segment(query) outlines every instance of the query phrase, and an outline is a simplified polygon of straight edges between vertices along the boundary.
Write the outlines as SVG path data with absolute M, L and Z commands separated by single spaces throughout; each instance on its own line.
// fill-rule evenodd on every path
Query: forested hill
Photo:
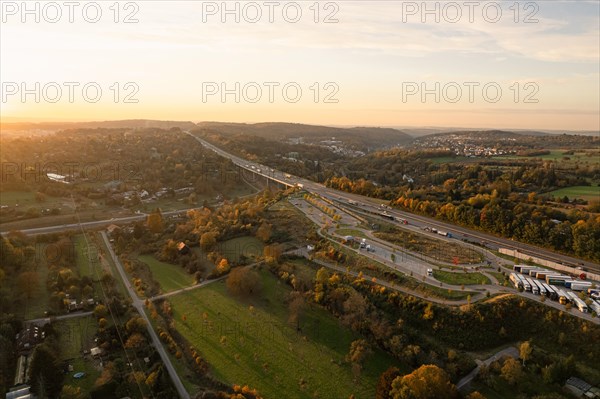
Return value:
M 326 140 L 342 140 L 348 146 L 358 149 L 367 149 L 381 148 L 404 145 L 412 141 L 413 137 L 399 130 L 390 128 L 364 127 L 345 128 L 289 123 L 267 123 L 247 124 L 233 123 L 204 122 L 197 124 L 200 128 L 217 132 L 225 136 L 242 135 L 256 136 L 271 140 L 285 140 L 302 138 L 305 144 L 314 144 Z
M 38 123 L 28 122 L 2 123 L 2 132 L 34 131 L 36 130 L 54 132 L 63 130 L 82 129 L 94 129 L 101 128 L 110 129 L 133 128 L 152 128 L 169 129 L 175 127 L 183 129 L 193 129 L 195 124 L 188 121 L 167 121 L 140 119 L 133 119 L 129 120 L 103 121 L 81 122 L 42 122 Z

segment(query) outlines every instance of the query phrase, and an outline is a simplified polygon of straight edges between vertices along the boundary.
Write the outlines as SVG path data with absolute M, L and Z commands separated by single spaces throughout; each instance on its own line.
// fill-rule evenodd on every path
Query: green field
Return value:
M 550 196 L 562 198 L 566 195 L 569 199 L 573 199 L 577 198 L 582 199 L 589 201 L 600 201 L 600 188 L 597 184 L 592 186 L 575 186 L 571 187 L 563 188 L 547 193 Z
M 180 289 L 189 286 L 193 284 L 193 277 L 186 272 L 181 266 L 166 263 L 159 261 L 150 255 L 143 255 L 138 257 L 138 260 L 147 264 L 151 271 L 154 279 L 160 284 L 162 292 L 168 292 Z
M 96 322 L 92 316 L 87 316 L 57 321 L 52 325 L 58 334 L 61 348 L 61 361 L 73 365 L 73 372 L 69 372 L 65 377 L 64 384 L 80 387 L 83 392 L 89 392 L 100 374 L 99 360 L 94 360 L 88 355 L 82 356 L 82 350 L 89 350 L 95 346 L 94 339 L 97 328 Z M 78 372 L 84 372 L 85 376 L 79 379 L 73 378 L 73 374 Z
M 228 240 L 217 244 L 218 250 L 230 263 L 235 263 L 239 262 L 242 255 L 248 258 L 256 258 L 262 256 L 263 254 L 264 245 L 262 241 L 252 236 L 245 236 Z
M 246 301 L 236 299 L 229 294 L 222 282 L 212 284 L 204 288 L 177 295 L 170 299 L 174 311 L 173 320 L 178 331 L 198 349 L 211 366 L 211 373 L 217 378 L 231 384 L 247 385 L 258 390 L 264 398 L 347 398 L 354 393 L 356 398 L 373 398 L 378 375 L 393 364 L 406 371 L 406 367 L 376 349 L 368 359 L 358 381 L 354 383 L 351 368 L 344 360 L 352 341 L 358 338 L 324 310 L 315 306 L 307 306 L 300 320 L 301 333 L 288 323 L 288 312 L 284 301 L 291 289 L 267 272 L 261 271 L 263 291 L 258 298 Z M 207 317 L 205 322 L 202 316 L 206 311 Z M 187 320 L 181 321 L 185 313 Z
M 491 284 L 489 278 L 480 273 L 474 272 L 476 273 L 449 272 L 438 270 L 434 270 L 433 275 L 436 279 L 442 282 L 453 285 L 464 285 L 487 284 Z
M 22 303 L 22 317 L 26 320 L 44 317 L 45 313 L 49 308 L 49 294 L 46 283 L 48 274 L 48 268 L 44 259 L 45 255 L 40 251 L 45 251 L 46 244 L 36 244 L 36 254 L 41 254 L 39 260 L 32 271 L 37 273 L 38 280 L 33 291 L 31 299 L 26 297 L 25 298 Z
M 94 278 L 96 278 L 95 271 L 90 265 L 88 253 L 88 249 L 84 235 L 78 235 L 75 240 L 75 248 L 77 269 L 80 277 L 87 276 Z M 96 254 L 95 247 L 90 243 L 91 250 L 93 254 Z

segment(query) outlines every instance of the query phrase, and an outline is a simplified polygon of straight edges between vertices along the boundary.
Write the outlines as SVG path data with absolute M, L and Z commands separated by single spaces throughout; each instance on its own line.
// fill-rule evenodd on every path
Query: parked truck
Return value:
M 580 281 L 575 281 L 571 283 L 571 290 L 576 291 L 585 291 L 590 288 L 592 284 L 590 282 Z

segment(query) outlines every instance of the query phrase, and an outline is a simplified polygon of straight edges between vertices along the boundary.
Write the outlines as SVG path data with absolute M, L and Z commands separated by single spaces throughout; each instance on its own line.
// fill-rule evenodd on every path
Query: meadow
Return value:
M 593 185 L 591 186 L 577 186 L 562 188 L 548 193 L 546 194 L 555 197 L 562 198 L 566 195 L 571 200 L 576 198 L 585 200 L 590 201 L 600 201 L 600 187 L 597 185 Z
M 203 288 L 177 295 L 171 298 L 175 327 L 202 355 L 209 362 L 211 373 L 217 378 L 230 384 L 249 385 L 266 398 L 346 398 L 353 394 L 358 398 L 373 398 L 378 376 L 392 364 L 404 370 L 408 368 L 379 350 L 375 350 L 368 358 L 359 377 L 354 375 L 351 366 L 344 360 L 352 341 L 360 337 L 343 326 L 325 310 L 316 306 L 307 306 L 300 318 L 299 329 L 288 322 L 288 309 L 284 302 L 291 289 L 266 271 L 261 271 L 262 293 L 255 298 L 245 299 L 236 298 L 229 293 L 223 282 L 215 283 Z
M 177 290 L 189 286 L 193 284 L 193 277 L 189 274 L 180 266 L 162 262 L 150 255 L 140 255 L 138 260 L 148 265 L 152 273 L 153 278 L 160 284 L 162 292 L 164 293 Z

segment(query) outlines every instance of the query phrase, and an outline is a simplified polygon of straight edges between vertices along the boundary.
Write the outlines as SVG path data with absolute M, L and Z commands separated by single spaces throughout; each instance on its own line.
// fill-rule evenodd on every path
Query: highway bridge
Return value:
M 600 275 L 600 265 L 531 245 L 500 237 L 463 227 L 439 221 L 439 220 L 394 209 L 385 208 L 386 212 L 393 218 L 400 218 L 409 220 L 410 224 L 422 228 L 434 228 L 452 233 L 454 238 L 490 249 L 495 250 L 502 248 L 512 249 L 524 254 L 575 268 L 580 268 L 588 272 Z M 291 187 L 300 185 L 305 190 L 337 202 L 340 207 L 362 210 L 376 215 L 382 212 L 381 202 L 374 199 L 329 188 L 319 183 L 293 176 L 260 164 L 241 158 L 229 153 L 207 141 L 188 132 L 184 132 L 193 137 L 205 147 L 224 157 L 229 159 L 242 170 L 248 176 L 260 176 L 268 182 L 272 182 L 284 187 Z M 387 223 L 399 223 L 389 219 Z

